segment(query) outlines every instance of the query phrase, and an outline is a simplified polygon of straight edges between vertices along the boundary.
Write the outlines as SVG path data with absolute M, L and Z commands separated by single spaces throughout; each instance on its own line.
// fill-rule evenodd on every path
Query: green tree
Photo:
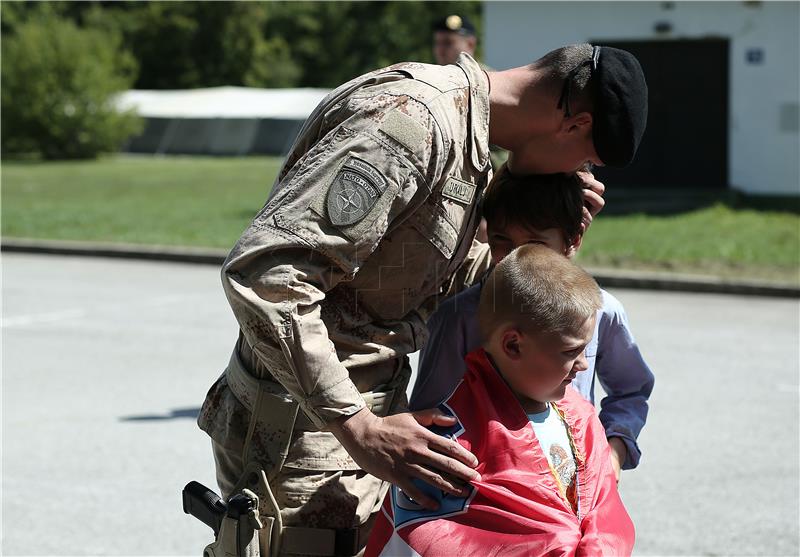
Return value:
M 301 86 L 333 87 L 367 71 L 402 61 L 433 62 L 431 24 L 435 19 L 454 13 L 465 15 L 475 22 L 479 33 L 482 19 L 482 3 L 461 1 L 451 2 L 284 2 L 267 3 L 269 16 L 265 30 L 267 38 L 282 38 L 290 45 L 292 58 L 303 71 L 297 84 Z
M 124 47 L 132 52 L 141 69 L 134 87 L 141 89 L 168 89 L 234 85 L 266 87 L 334 87 L 359 74 L 400 61 L 433 62 L 431 27 L 433 20 L 454 13 L 466 15 L 481 29 L 482 3 L 469 1 L 437 2 L 415 1 L 362 1 L 174 2 L 79 2 L 3 3 L 3 29 L 15 26 L 25 13 L 45 7 L 82 27 L 93 28 L 122 34 Z
M 0 98 L 2 113 L 2 153 L 37 153 L 47 159 L 70 158 L 94 158 L 100 153 L 117 150 L 124 140 L 141 129 L 141 121 L 132 114 L 119 112 L 114 106 L 114 94 L 129 88 L 135 79 L 136 63 L 132 56 L 120 48 L 121 42 L 119 35 L 95 29 L 81 29 L 72 22 L 61 18 L 45 6 L 38 11 L 25 14 L 14 22 L 13 28 L 2 33 L 2 91 Z
M 286 87 L 295 84 L 301 71 L 291 60 L 289 46 L 282 37 L 265 38 L 263 31 L 267 20 L 268 4 L 251 2 L 117 2 L 101 6 L 92 6 L 83 18 L 87 25 L 98 27 L 105 26 L 118 29 L 123 35 L 126 47 L 130 49 L 139 63 L 140 71 L 135 87 L 141 89 L 167 89 L 221 86 L 225 85 L 267 87 Z

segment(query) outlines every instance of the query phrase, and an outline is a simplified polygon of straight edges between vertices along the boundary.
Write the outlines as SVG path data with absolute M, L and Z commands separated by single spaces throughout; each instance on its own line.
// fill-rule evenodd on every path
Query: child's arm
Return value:
M 616 481 L 619 482 L 621 470 L 628 457 L 628 451 L 626 443 L 618 436 L 612 436 L 607 439 L 610 451 L 610 457 Z
M 418 372 L 409 404 L 410 410 L 420 410 L 436 407 L 452 393 L 463 376 L 466 369 L 464 358 L 467 353 L 480 346 L 480 341 L 477 323 L 477 308 L 480 297 L 480 285 L 476 285 L 444 302 L 428 321 L 429 339 L 420 356 Z
M 641 455 L 636 440 L 646 421 L 648 410 L 648 400 L 654 385 L 654 376 L 642 357 L 630 330 L 624 309 L 618 300 L 603 290 L 604 307 L 599 332 L 599 339 L 596 366 L 596 375 L 607 395 L 601 402 L 600 418 L 613 449 L 620 451 L 619 442 L 624 443 L 626 455 L 621 465 L 622 469 L 631 469 L 638 465 Z

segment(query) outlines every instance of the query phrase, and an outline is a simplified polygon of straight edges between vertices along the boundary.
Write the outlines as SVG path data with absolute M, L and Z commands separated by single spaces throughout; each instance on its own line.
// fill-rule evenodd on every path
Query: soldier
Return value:
M 511 150 L 510 169 L 518 173 L 574 172 L 588 163 L 624 166 L 634 157 L 646 120 L 646 87 L 639 63 L 626 51 L 583 44 L 559 48 L 528 66 L 488 74 L 466 53 L 452 66 L 402 63 L 358 77 L 331 92 L 308 118 L 276 180 L 268 200 L 227 257 L 222 270 L 223 286 L 241 330 L 227 370 L 209 390 L 197 422 L 212 438 L 218 481 L 224 497 L 248 487 L 259 495 L 262 523 L 260 539 L 263 554 L 354 555 L 363 549 L 370 526 L 391 481 L 424 507 L 436 505 L 410 481 L 417 477 L 452 495 L 464 494 L 462 483 L 476 477 L 474 457 L 456 443 L 432 433 L 422 425 L 451 425 L 449 419 L 432 411 L 407 414 L 405 392 L 410 372 L 407 355 L 422 347 L 426 339 L 425 319 L 439 299 L 469 286 L 489 265 L 488 247 L 473 241 L 479 219 L 478 202 L 490 176 L 489 141 Z M 586 225 L 602 206 L 603 185 L 585 173 Z
M 475 27 L 468 18 L 454 14 L 434 22 L 432 27 L 433 33 L 433 52 L 436 63 L 440 65 L 455 64 L 461 52 L 465 52 L 471 56 L 475 55 L 477 40 Z

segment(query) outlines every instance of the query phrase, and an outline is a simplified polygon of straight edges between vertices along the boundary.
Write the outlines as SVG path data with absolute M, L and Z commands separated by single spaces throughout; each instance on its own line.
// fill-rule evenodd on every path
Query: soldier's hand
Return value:
M 584 203 L 581 227 L 581 233 L 585 233 L 591 224 L 593 219 L 604 207 L 605 201 L 602 197 L 605 191 L 605 185 L 597 180 L 589 170 L 579 170 L 576 174 L 583 188 Z
M 469 491 L 460 483 L 480 479 L 479 474 L 473 469 L 478 463 L 477 458 L 455 441 L 434 434 L 418 423 L 418 418 L 424 423 L 452 426 L 453 420 L 435 410 L 412 414 L 406 413 L 380 418 L 365 408 L 355 414 L 334 422 L 330 428 L 354 460 L 368 473 L 397 485 L 404 493 L 426 509 L 437 509 L 438 503 L 423 493 L 411 480 L 417 478 L 451 495 L 465 497 Z

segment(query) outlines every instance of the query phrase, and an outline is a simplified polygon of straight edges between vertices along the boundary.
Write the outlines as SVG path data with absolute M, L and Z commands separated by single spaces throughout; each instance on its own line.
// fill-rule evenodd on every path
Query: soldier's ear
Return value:
M 560 132 L 564 134 L 575 134 L 582 135 L 588 132 L 591 132 L 593 120 L 592 114 L 584 111 L 570 116 L 564 115 L 561 123 Z

